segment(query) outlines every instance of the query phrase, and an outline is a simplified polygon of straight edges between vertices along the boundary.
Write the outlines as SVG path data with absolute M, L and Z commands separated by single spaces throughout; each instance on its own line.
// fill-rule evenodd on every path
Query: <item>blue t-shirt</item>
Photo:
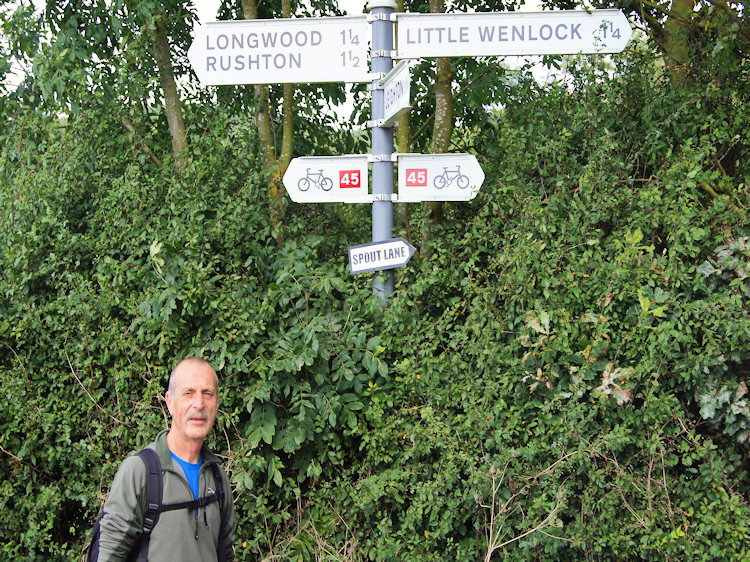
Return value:
M 171 451 L 170 452 L 172 457 L 180 466 L 184 472 L 195 499 L 199 498 L 199 487 L 200 469 L 202 465 L 202 451 L 198 463 L 190 463 L 183 460 L 178 457 Z

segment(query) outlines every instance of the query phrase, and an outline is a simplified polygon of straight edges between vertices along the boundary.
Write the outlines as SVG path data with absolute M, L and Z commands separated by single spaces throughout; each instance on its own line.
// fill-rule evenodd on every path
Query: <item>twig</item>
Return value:
M 574 540 L 568 538 L 550 534 L 540 529 L 537 531 L 544 535 L 555 539 L 562 540 L 568 542 L 574 542 Z
M 6 454 L 12 458 L 16 461 L 27 466 L 34 468 L 34 467 L 30 465 L 17 456 L 12 453 L 4 448 L 0 445 L 0 451 L 1 451 Z
M 535 480 L 544 475 L 549 473 L 553 470 L 556 465 L 571 457 L 572 456 L 576 455 L 581 451 L 575 451 L 566 454 L 560 458 L 545 469 L 537 474 L 534 478 Z
M 114 421 L 119 424 L 124 424 L 125 422 L 116 418 L 101 407 L 93 395 L 85 387 L 80 379 L 77 375 L 67 353 L 67 351 L 63 350 L 65 354 L 71 373 L 80 387 L 81 387 L 93 403 L 101 412 L 108 416 Z
M 22 158 L 21 147 L 23 140 L 23 130 L 25 126 L 25 122 L 21 127 L 20 132 L 19 141 L 17 145 L 17 154 L 21 168 L 25 171 L 29 173 L 33 176 L 34 172 L 26 168 Z
M 538 525 L 534 528 L 503 543 L 499 545 L 496 549 L 501 548 L 509 544 L 544 528 L 551 524 L 551 520 L 556 514 L 559 510 L 562 505 L 562 502 L 558 496 L 558 503 L 543 521 Z
M 665 492 L 669 511 L 670 521 L 674 529 L 675 524 L 673 516 L 673 511 L 669 494 L 666 477 L 664 455 L 662 446 L 660 449 L 660 453 L 662 461 L 662 468 L 664 487 Z
M 148 155 L 149 159 L 153 163 L 158 167 L 162 166 L 161 160 L 155 155 L 151 149 L 146 143 L 138 134 L 134 125 L 123 116 L 120 116 L 121 123 L 128 131 L 132 133 L 134 138 L 142 147 Z

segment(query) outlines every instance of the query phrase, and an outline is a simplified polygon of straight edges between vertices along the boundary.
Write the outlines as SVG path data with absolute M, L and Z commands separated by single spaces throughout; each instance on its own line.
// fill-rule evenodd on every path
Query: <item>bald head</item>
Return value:
M 218 377 L 215 371 L 209 362 L 202 358 L 195 356 L 191 356 L 182 360 L 175 366 L 170 375 L 168 387 L 168 391 L 173 396 L 175 392 L 175 376 L 177 375 L 186 368 L 195 367 L 208 368 L 213 373 L 216 389 L 218 392 Z

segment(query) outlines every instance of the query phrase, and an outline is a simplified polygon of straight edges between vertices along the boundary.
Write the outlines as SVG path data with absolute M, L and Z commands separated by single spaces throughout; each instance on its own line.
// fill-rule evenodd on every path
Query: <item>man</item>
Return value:
M 148 558 L 152 561 L 198 561 L 233 560 L 233 545 L 236 523 L 229 482 L 225 472 L 220 470 L 222 482 L 215 482 L 211 465 L 220 461 L 203 443 L 214 423 L 218 408 L 218 377 L 209 363 L 202 358 L 190 357 L 180 362 L 171 373 L 168 390 L 165 397 L 172 420 L 170 430 L 163 430 L 149 447 L 156 451 L 161 463 L 163 487 L 162 504 L 180 503 L 216 493 L 219 486 L 223 486 L 224 494 L 223 508 L 215 501 L 197 509 L 183 509 L 162 512 L 150 536 Z M 146 508 L 146 492 L 147 470 L 143 460 L 137 456 L 131 456 L 123 462 L 115 477 L 100 523 L 99 561 L 125 560 L 138 543 Z

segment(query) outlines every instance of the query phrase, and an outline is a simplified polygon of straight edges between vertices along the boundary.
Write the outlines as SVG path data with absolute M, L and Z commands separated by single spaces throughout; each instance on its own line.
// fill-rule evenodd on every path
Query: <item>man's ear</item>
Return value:
M 169 391 L 167 391 L 165 395 L 165 399 L 170 415 L 172 415 L 172 407 L 171 409 L 172 398 Z

